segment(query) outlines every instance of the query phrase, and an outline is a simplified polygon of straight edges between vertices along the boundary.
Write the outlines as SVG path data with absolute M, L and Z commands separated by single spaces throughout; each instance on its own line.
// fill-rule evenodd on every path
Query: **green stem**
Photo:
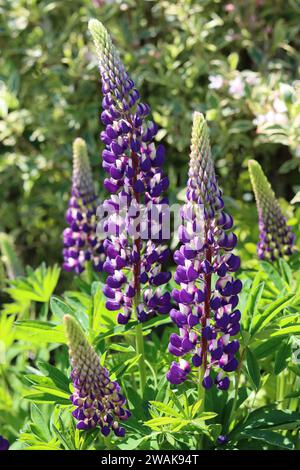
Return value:
M 111 441 L 109 436 L 103 436 L 104 444 L 106 449 L 109 450 L 113 450 L 114 448 L 114 447 Z
M 285 394 L 285 383 L 286 377 L 285 379 L 284 371 L 283 371 L 277 376 L 276 383 L 276 397 L 278 402 L 280 402 L 279 404 L 279 408 L 283 409 L 284 408 L 284 404 L 283 402 Z
M 235 386 L 233 403 L 230 414 L 227 426 L 228 430 L 230 429 L 231 422 L 234 417 L 236 410 L 238 398 L 239 386 L 241 374 L 242 365 L 245 353 L 245 349 L 244 348 L 241 352 L 240 356 L 240 360 L 238 368 L 235 382 Z
M 144 343 L 142 331 L 142 325 L 139 323 L 136 327 L 135 331 L 136 335 L 136 351 L 139 356 L 140 354 L 139 363 L 140 385 L 141 396 L 143 397 L 146 383 L 146 369 L 144 349 Z
M 93 269 L 91 261 L 89 261 L 86 263 L 85 276 L 86 281 L 91 287 L 91 283 L 92 285 L 94 279 L 93 274 Z
M 202 385 L 202 383 L 204 375 L 204 369 L 203 367 L 199 367 L 198 374 L 198 401 L 202 400 L 201 405 L 199 409 L 199 415 L 201 415 L 205 408 L 205 389 Z M 199 450 L 203 450 L 204 446 L 204 434 L 201 434 L 199 438 Z
M 202 400 L 202 402 L 199 410 L 201 413 L 204 409 L 205 393 L 205 389 L 202 385 L 202 383 L 204 375 L 204 371 L 203 367 L 199 367 L 198 374 L 198 399 L 199 401 Z

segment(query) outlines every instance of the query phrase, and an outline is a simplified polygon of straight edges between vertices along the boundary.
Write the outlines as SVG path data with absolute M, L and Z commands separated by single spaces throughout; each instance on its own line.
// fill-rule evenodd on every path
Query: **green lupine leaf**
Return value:
M 269 429 L 276 428 L 285 429 L 287 425 L 300 423 L 300 413 L 287 410 L 279 410 L 272 405 L 268 405 L 257 409 L 250 413 L 242 427 L 245 428 L 254 428 Z
M 51 436 L 48 424 L 44 416 L 44 415 L 40 409 L 36 404 L 32 404 L 31 407 L 31 418 L 33 422 L 38 430 L 40 437 L 47 442 L 51 440 Z
M 46 373 L 56 386 L 67 393 L 69 393 L 70 380 L 69 380 L 67 376 L 60 371 L 60 370 L 48 363 L 39 360 L 38 365 L 41 370 Z
M 254 429 L 247 429 L 242 432 L 243 436 L 255 439 L 261 440 L 273 446 L 287 449 L 292 450 L 294 449 L 294 445 L 292 441 L 285 436 L 282 435 L 273 431 L 268 430 Z
M 54 403 L 64 405 L 70 405 L 71 403 L 69 399 L 69 395 L 58 390 L 45 387 L 35 387 L 34 391 L 24 395 L 23 397 L 28 400 L 37 403 Z
M 254 323 L 253 328 L 254 333 L 266 327 L 282 310 L 292 305 L 295 298 L 295 294 L 288 294 L 282 297 L 281 297 L 273 302 L 263 312 L 257 319 Z
M 110 376 L 111 380 L 116 380 L 119 376 L 124 375 L 124 374 L 129 372 L 132 368 L 136 366 L 141 356 L 140 354 L 139 354 L 130 359 L 129 359 L 122 364 L 115 367 L 111 369 L 111 373 Z
M 260 371 L 258 363 L 256 358 L 252 351 L 248 348 L 246 350 L 246 360 L 248 373 L 250 377 L 252 382 L 257 390 L 259 389 L 260 385 Z
M 109 345 L 109 349 L 110 349 L 114 351 L 122 352 L 126 353 L 135 352 L 135 350 L 133 346 L 132 345 L 124 346 L 126 345 L 116 344 L 114 343 Z
M 270 335 L 273 337 L 285 336 L 287 335 L 289 336 L 293 334 L 297 335 L 300 334 L 300 322 L 299 324 L 283 328 L 277 330 Z
M 24 320 L 15 322 L 15 338 L 39 344 L 44 343 L 66 343 L 66 340 L 62 325 L 58 325 L 54 323 L 35 320 Z
M 64 315 L 68 314 L 70 315 L 74 315 L 74 312 L 72 308 L 64 302 L 58 297 L 54 296 L 52 296 L 50 300 L 50 307 L 52 312 L 57 318 L 58 319 L 62 320 Z
M 268 356 L 274 354 L 275 350 L 276 352 L 281 343 L 281 339 L 277 338 L 271 338 L 260 343 L 253 351 L 255 357 L 259 360 Z
M 175 408 L 164 403 L 155 401 L 150 401 L 149 403 L 157 410 L 169 416 L 172 416 L 178 418 L 182 418 L 181 414 L 174 409 Z
M 274 370 L 274 374 L 277 375 L 285 369 L 287 365 L 287 363 L 291 355 L 291 346 L 288 341 L 284 341 L 281 345 L 277 352 L 275 359 Z

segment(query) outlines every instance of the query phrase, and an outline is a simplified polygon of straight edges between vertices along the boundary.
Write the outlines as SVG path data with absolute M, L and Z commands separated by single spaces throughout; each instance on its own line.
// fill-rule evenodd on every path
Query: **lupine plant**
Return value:
M 101 271 L 103 267 L 103 245 L 101 240 L 97 237 L 96 230 L 96 217 L 97 197 L 95 192 L 91 170 L 87 152 L 86 144 L 83 139 L 77 138 L 73 144 L 73 174 L 71 196 L 68 209 L 66 213 L 66 221 L 70 227 L 65 229 L 63 235 L 64 248 L 63 252 L 64 260 L 63 268 L 68 271 L 74 270 L 78 274 L 84 270 L 88 262 L 92 262 L 92 267 L 97 271 Z
M 109 215 L 103 228 L 107 236 L 104 242 L 106 257 L 104 268 L 108 274 L 104 291 L 107 298 L 106 309 L 113 311 L 118 310 L 118 323 L 127 324 L 133 312 L 139 322 L 145 321 L 158 313 L 170 313 L 170 292 L 163 292 L 162 286 L 170 280 L 170 272 L 162 270 L 162 266 L 167 260 L 169 253 L 168 247 L 163 244 L 162 235 L 162 227 L 157 227 L 152 237 L 152 221 L 150 216 L 146 221 L 147 240 L 142 239 L 142 222 L 136 220 L 142 210 L 142 204 L 149 214 L 155 210 L 161 213 L 163 204 L 167 204 L 167 200 L 163 197 L 163 193 L 168 187 L 169 182 L 162 170 L 164 159 L 164 150 L 161 145 L 156 148 L 154 139 L 158 127 L 148 117 L 150 111 L 148 105 L 141 102 L 139 93 L 125 69 L 108 33 L 102 24 L 96 20 L 91 20 L 89 26 L 98 54 L 103 96 L 101 119 L 106 128 L 101 134 L 101 140 L 105 143 L 106 147 L 102 154 L 103 166 L 108 175 L 104 182 L 104 186 L 111 195 L 103 204 Z M 137 348 L 143 357 L 143 349 L 141 328 L 137 325 Z M 141 356 L 141 388 L 145 386 L 145 367 Z
M 230 382 L 227 373 L 235 371 L 238 365 L 235 355 L 239 348 L 239 342 L 234 338 L 240 330 L 241 313 L 236 308 L 238 304 L 238 295 L 242 287 L 242 282 L 231 275 L 240 268 L 240 258 L 232 253 L 238 240 L 232 231 L 233 218 L 224 211 L 224 204 L 215 173 L 209 141 L 208 130 L 203 115 L 195 112 L 193 122 L 190 161 L 185 205 L 182 208 L 182 217 L 185 224 L 179 227 L 180 248 L 175 251 L 174 258 L 177 267 L 174 278 L 181 288 L 174 289 L 172 295 L 178 307 L 171 310 L 171 318 L 179 328 L 180 334 L 172 333 L 169 345 L 169 351 L 176 356 L 192 356 L 192 365 L 199 370 L 199 378 L 204 388 L 209 389 L 215 383 L 220 390 L 228 390 Z M 174 384 L 180 384 L 186 379 L 190 369 L 190 363 L 182 359 L 178 363 L 173 362 L 167 376 L 168 380 Z
M 125 436 L 125 429 L 119 425 L 119 420 L 126 420 L 130 416 L 130 412 L 122 406 L 126 403 L 125 397 L 121 394 L 119 384 L 110 380 L 108 371 L 100 365 L 99 358 L 85 337 L 83 332 L 80 327 L 71 316 L 65 315 L 64 320 L 69 347 L 69 354 L 71 359 L 72 369 L 71 377 L 73 381 L 74 391 L 70 398 L 76 408 L 72 414 L 78 422 L 77 428 L 86 430 L 99 426 L 103 435 L 107 437 L 112 429 L 116 436 L 121 437 Z
M 101 138 L 104 147 L 100 160 L 107 175 L 100 185 L 106 191 L 102 204 L 95 190 L 85 142 L 77 137 L 73 147 L 73 173 L 63 241 L 64 278 L 59 280 L 59 268 L 27 268 L 26 273 L 6 281 L 5 293 L 11 300 L 3 305 L 0 318 L 0 450 L 132 450 L 221 450 L 291 450 L 300 448 L 300 369 L 299 365 L 300 305 L 300 263 L 295 239 L 261 167 L 254 161 L 249 162 L 248 187 L 252 181 L 258 209 L 260 239 L 257 256 L 248 260 L 246 245 L 253 242 L 252 231 L 240 223 L 238 202 L 223 195 L 214 160 L 214 138 L 211 147 L 208 126 L 204 115 L 197 111 L 193 115 L 191 143 L 187 184 L 179 193 L 184 193 L 184 203 L 178 211 L 180 223 L 170 234 L 165 230 L 164 217 L 171 214 L 167 196 L 168 179 L 163 170 L 164 148 L 156 143 L 160 136 L 158 128 L 149 118 L 150 108 L 143 102 L 107 31 L 98 20 L 90 20 L 89 28 L 96 48 L 102 85 Z M 233 232 L 233 212 L 239 239 Z M 66 276 L 71 287 L 63 291 Z M 201 104 L 195 102 L 193 107 L 201 110 Z M 247 202 L 247 212 L 255 206 Z M 56 287 L 60 295 L 52 295 Z
M 257 246 L 257 250 L 258 256 L 262 259 L 273 261 L 281 257 L 286 258 L 292 254 L 295 237 L 284 216 L 270 184 L 258 162 L 251 160 L 249 162 L 249 172 L 254 193 L 256 200 L 258 213 L 259 233 L 259 242 Z

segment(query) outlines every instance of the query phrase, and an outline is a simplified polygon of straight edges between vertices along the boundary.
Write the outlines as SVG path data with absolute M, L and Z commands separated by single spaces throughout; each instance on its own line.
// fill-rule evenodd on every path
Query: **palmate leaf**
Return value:
M 179 412 L 174 409 L 174 405 L 168 405 L 164 403 L 155 401 L 150 401 L 151 406 L 155 408 L 154 409 L 167 415 L 171 417 L 182 418 L 182 416 Z
M 62 450 L 60 447 L 58 440 L 56 438 L 52 438 L 49 442 L 45 442 L 33 433 L 26 432 L 20 434 L 20 442 L 23 443 L 22 448 L 21 446 L 22 450 Z
M 164 416 L 160 417 L 154 418 L 145 422 L 144 424 L 154 430 L 158 430 L 162 427 L 166 426 L 170 426 L 170 427 L 173 431 L 178 430 L 179 425 L 181 427 L 188 425 L 190 421 L 182 419 L 182 417 L 179 418 L 167 416 Z
M 215 418 L 217 414 L 213 412 L 199 412 L 202 403 L 202 399 L 189 405 L 188 400 L 188 396 L 185 394 L 179 398 L 172 392 L 170 401 L 166 403 L 155 401 L 150 401 L 151 407 L 150 411 L 152 418 L 144 423 L 147 426 L 156 431 L 161 429 L 172 432 L 177 432 L 184 427 L 190 426 L 207 430 L 207 428 L 205 421 Z M 157 416 L 157 414 L 162 414 L 162 416 Z
M 23 302 L 24 300 L 44 303 L 49 302 L 51 296 L 57 284 L 60 273 L 60 269 L 57 265 L 47 268 L 44 262 L 40 267 L 35 270 L 28 268 L 27 271 L 27 276 L 19 278 L 11 282 L 11 287 L 7 288 L 6 291 L 15 301 Z

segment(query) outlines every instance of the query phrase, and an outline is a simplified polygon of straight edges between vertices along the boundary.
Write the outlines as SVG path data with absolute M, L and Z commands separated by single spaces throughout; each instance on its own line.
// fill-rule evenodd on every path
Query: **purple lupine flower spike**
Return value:
M 87 262 L 91 261 L 93 268 L 97 271 L 102 271 L 104 259 L 104 252 L 103 243 L 96 234 L 96 218 L 97 198 L 95 192 L 89 160 L 88 158 L 86 145 L 83 139 L 78 138 L 74 141 L 73 148 L 73 167 L 72 192 L 66 216 L 66 220 L 69 226 L 63 233 L 64 248 L 63 253 L 64 259 L 63 268 L 68 271 L 74 270 L 78 274 L 84 270 Z
M 99 358 L 93 348 L 87 340 L 79 324 L 71 316 L 67 315 L 63 318 L 69 347 L 69 353 L 71 360 L 72 370 L 71 377 L 73 381 L 74 391 L 70 398 L 76 408 L 72 414 L 78 422 L 77 428 L 83 430 L 92 429 L 99 426 L 103 435 L 107 436 L 112 429 L 116 436 L 121 437 L 125 436 L 125 431 L 124 427 L 120 426 L 120 422 L 127 420 L 131 413 L 124 407 L 126 400 L 122 393 L 118 383 L 110 380 L 108 371 L 100 365 Z
M 164 148 L 160 145 L 155 148 L 154 139 L 157 132 L 157 126 L 147 118 L 150 112 L 149 106 L 141 102 L 139 94 L 132 79 L 128 75 L 107 31 L 99 21 L 91 19 L 89 26 L 98 54 L 103 96 L 101 118 L 106 130 L 101 133 L 101 138 L 106 147 L 102 154 L 104 168 L 108 175 L 104 182 L 104 186 L 111 195 L 104 203 L 104 208 L 109 214 L 104 229 L 106 236 L 104 243 L 107 258 L 104 267 L 108 274 L 104 292 L 107 298 L 106 309 L 119 311 L 118 322 L 124 325 L 128 322 L 134 310 L 139 321 L 143 322 L 157 313 L 169 313 L 171 306 L 171 295 L 161 287 L 169 281 L 171 274 L 162 270 L 162 265 L 166 262 L 169 252 L 168 248 L 162 244 L 163 238 L 161 218 L 164 207 L 168 202 L 162 193 L 167 189 L 169 182 L 162 170 L 164 159 Z M 138 218 L 142 205 L 146 216 L 142 221 Z M 151 210 L 156 217 L 157 227 L 149 215 Z
M 9 449 L 9 441 L 2 436 L 0 434 L 0 451 L 4 451 Z
M 175 385 L 183 382 L 194 368 L 202 367 L 203 387 L 208 389 L 215 383 L 220 390 L 228 389 L 230 382 L 228 374 L 237 368 L 238 362 L 235 356 L 239 348 L 239 342 L 233 338 L 240 330 L 240 311 L 236 309 L 238 302 L 238 295 L 242 287 L 241 280 L 234 280 L 232 274 L 240 268 L 240 258 L 232 253 L 238 240 L 231 230 L 233 223 L 233 218 L 224 211 L 224 204 L 216 177 L 210 148 L 208 130 L 203 114 L 195 112 L 193 122 L 189 174 L 186 196 L 186 202 L 181 211 L 183 224 L 179 229 L 180 248 L 175 252 L 174 257 L 177 267 L 174 278 L 179 287 L 173 290 L 172 295 L 178 307 L 171 310 L 170 315 L 179 328 L 179 334 L 174 333 L 170 335 L 169 351 L 180 359 L 179 364 L 173 362 L 166 378 Z M 191 358 L 191 364 L 186 360 Z
M 250 177 L 257 205 L 259 224 L 259 241 L 257 247 L 257 252 L 260 259 L 273 261 L 281 257 L 286 258 L 292 254 L 295 237 L 287 223 L 286 219 L 282 213 L 279 203 L 276 198 L 271 186 L 258 162 L 251 160 L 248 163 Z

